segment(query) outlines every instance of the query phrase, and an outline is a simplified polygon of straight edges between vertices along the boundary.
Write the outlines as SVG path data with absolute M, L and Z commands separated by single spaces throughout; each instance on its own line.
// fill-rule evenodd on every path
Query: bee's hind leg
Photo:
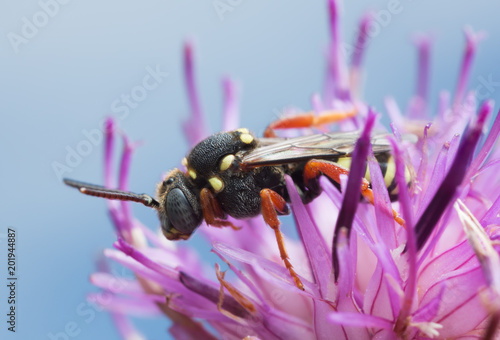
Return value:
M 264 133 L 264 137 L 268 138 L 271 137 L 277 137 L 274 130 L 279 129 L 304 128 L 311 127 L 315 127 L 340 121 L 354 117 L 358 111 L 354 109 L 347 111 L 339 111 L 335 110 L 321 111 L 318 115 L 313 111 L 311 111 L 295 115 L 283 117 L 269 124 Z
M 349 175 L 349 170 L 334 162 L 323 160 L 312 159 L 306 163 L 303 173 L 305 186 L 312 185 L 317 185 L 317 179 L 322 173 L 340 185 L 340 175 L 344 174 Z M 363 177 L 361 188 L 361 194 L 367 201 L 373 205 L 374 203 L 373 191 L 371 190 L 369 182 Z M 393 208 L 392 210 L 392 214 L 396 222 L 404 227 L 405 222 Z

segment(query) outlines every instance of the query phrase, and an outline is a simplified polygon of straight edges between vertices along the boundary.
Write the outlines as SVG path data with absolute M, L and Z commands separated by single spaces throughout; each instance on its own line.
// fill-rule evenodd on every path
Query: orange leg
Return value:
M 324 111 L 317 115 L 312 111 L 279 119 L 271 123 L 266 129 L 264 133 L 264 137 L 276 137 L 274 130 L 277 129 L 303 128 L 310 127 L 316 127 L 327 124 L 336 122 L 356 116 L 356 110 L 346 111 L 338 111 L 330 110 L 328 111 Z
M 289 260 L 289 258 L 285 248 L 283 236 L 280 230 L 280 223 L 276 212 L 285 213 L 287 210 L 287 206 L 285 200 L 277 193 L 270 189 L 263 189 L 260 193 L 261 198 L 262 212 L 263 217 L 266 223 L 274 230 L 280 253 L 280 256 L 294 281 L 296 286 L 303 291 L 304 287 L 300 279 L 294 270 Z
M 327 176 L 334 181 L 340 184 L 340 175 L 343 174 L 347 175 L 350 171 L 339 165 L 333 162 L 322 160 L 316 160 L 314 159 L 307 162 L 304 169 L 304 181 L 306 186 L 311 185 L 315 185 L 311 182 L 318 178 L 322 174 Z M 369 187 L 369 182 L 363 177 L 361 188 L 361 194 L 372 204 L 374 204 L 373 192 Z M 393 208 L 392 213 L 395 221 L 399 224 L 403 226 L 405 225 L 405 222 Z
M 233 225 L 231 222 L 223 220 L 225 218 L 225 214 L 213 194 L 207 187 L 201 190 L 200 198 L 204 217 L 207 224 L 216 227 L 230 227 L 235 230 L 239 230 L 240 228 Z

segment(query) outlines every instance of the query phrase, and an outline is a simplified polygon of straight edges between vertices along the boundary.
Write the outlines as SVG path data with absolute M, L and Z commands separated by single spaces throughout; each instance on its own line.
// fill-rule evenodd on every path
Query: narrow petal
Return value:
M 128 311 L 126 313 L 134 316 L 147 317 L 157 316 L 161 314 L 156 302 L 146 299 L 136 300 L 138 299 L 123 298 L 108 292 L 103 292 L 99 293 L 93 293 L 88 295 L 88 300 L 102 308 L 104 308 L 109 311 L 117 312 Z
M 362 68 L 361 70 L 362 59 L 366 48 L 367 42 L 370 38 L 369 31 L 369 26 L 373 19 L 373 12 L 368 12 L 362 16 L 358 26 L 358 35 L 355 43 L 352 49 L 352 53 L 350 69 L 350 83 L 351 93 L 355 99 L 361 97 Z
M 104 140 L 105 138 L 104 149 L 104 183 L 105 187 L 110 188 L 114 188 L 114 180 L 112 162 L 113 162 L 114 140 L 115 126 L 115 122 L 113 117 L 108 117 L 106 120 L 104 126 L 105 132 Z
M 125 254 L 131 257 L 148 268 L 149 268 L 162 275 L 169 278 L 176 279 L 178 278 L 178 273 L 172 269 L 164 266 L 159 265 L 158 263 L 153 261 L 147 257 L 141 252 L 137 250 L 126 242 L 123 239 L 119 238 L 117 243 L 114 244 L 115 248 L 122 251 Z
M 390 330 L 394 327 L 392 321 L 385 319 L 369 315 L 358 313 L 335 312 L 328 315 L 328 321 L 333 323 L 340 324 L 346 326 L 358 327 L 371 328 L 380 328 Z
M 441 279 L 443 275 L 462 268 L 467 265 L 477 265 L 472 251 L 468 242 L 464 240 L 460 244 L 454 246 L 435 257 L 419 269 L 419 291 L 422 296 L 436 281 Z
M 210 285 L 195 278 L 186 273 L 182 272 L 180 274 L 180 280 L 184 286 L 190 290 L 202 296 L 215 304 L 217 304 L 219 300 L 219 288 L 214 285 Z M 227 311 L 234 315 L 244 318 L 250 317 L 250 312 L 248 311 L 231 296 L 226 293 L 223 301 L 222 308 Z
M 445 176 L 446 172 L 446 166 L 448 159 L 448 153 L 451 143 L 445 143 L 442 147 L 440 151 L 434 164 L 434 168 L 424 193 L 421 197 L 416 215 L 420 217 L 424 210 L 429 204 L 429 203 L 434 196 L 443 180 Z M 423 170 L 428 168 L 427 164 L 422 164 Z M 423 183 L 423 178 L 419 178 L 419 183 Z M 427 153 L 426 147 L 423 151 L 423 154 Z M 424 154 L 422 159 L 428 159 Z M 426 138 L 423 145 L 427 145 Z M 457 141 L 455 138 L 455 144 Z
M 484 215 L 481 220 L 481 224 L 482 224 L 484 228 L 486 225 L 490 224 L 490 221 L 494 219 L 500 212 L 500 194 L 495 201 Z
M 135 296 L 144 295 L 144 291 L 140 285 L 136 280 L 127 279 L 123 277 L 119 277 L 108 273 L 98 272 L 100 273 L 93 273 L 90 277 L 90 282 L 94 285 L 101 288 L 113 293 L 117 293 L 124 294 L 131 296 Z M 165 298 L 160 297 L 162 302 Z
M 399 107 L 396 101 L 393 97 L 386 97 L 384 101 L 387 113 L 391 121 L 391 125 L 393 124 L 399 129 L 400 129 L 404 126 L 403 120 L 403 116 Z
M 409 316 L 411 312 L 417 288 L 417 283 L 416 244 L 414 235 L 413 218 L 413 212 L 408 189 L 405 178 L 405 166 L 402 152 L 394 139 L 391 139 L 391 143 L 393 147 L 396 165 L 396 180 L 399 190 L 398 196 L 400 205 L 405 223 L 405 227 L 407 238 L 407 243 L 406 247 L 407 253 L 407 274 L 405 294 L 401 306 L 400 313 L 396 322 L 395 331 L 399 336 L 404 331 Z
M 349 236 L 356 210 L 359 203 L 359 194 L 363 177 L 366 169 L 366 162 L 370 141 L 370 134 L 375 122 L 376 115 L 371 109 L 369 111 L 365 127 L 360 137 L 357 142 L 352 158 L 352 163 L 350 168 L 349 177 L 342 206 L 340 210 L 335 229 L 335 233 L 333 241 L 333 249 L 332 253 L 333 261 L 333 269 L 336 281 L 338 279 L 339 267 L 336 248 L 336 241 L 341 228 L 343 227 L 347 229 L 347 236 Z
M 356 267 L 349 250 L 348 241 L 348 237 L 346 228 L 342 227 L 338 235 L 338 249 L 339 271 L 338 288 L 339 286 L 337 305 L 337 312 L 352 313 L 360 313 L 359 307 L 355 304 L 353 296 L 354 278 Z M 358 328 L 357 326 L 353 327 L 347 327 L 343 324 L 344 331 L 348 339 L 370 339 L 368 329 Z
M 448 114 L 449 114 L 450 108 L 450 102 L 451 94 L 447 91 L 441 91 L 439 94 L 438 99 L 437 116 L 440 121 L 445 121 Z
M 204 121 L 204 116 L 202 112 L 198 94 L 196 88 L 194 71 L 193 50 L 193 44 L 190 42 L 186 42 L 184 46 L 184 64 L 185 78 L 188 97 L 191 110 L 191 116 L 183 125 L 183 127 L 191 147 L 193 146 L 209 135 L 206 130 L 206 125 Z
M 290 197 L 293 215 L 296 223 L 299 235 L 306 249 L 306 252 L 313 271 L 313 275 L 323 297 L 327 297 L 328 285 L 332 268 L 328 249 L 316 225 L 304 206 L 292 180 L 289 176 L 286 176 L 287 189 Z
M 430 37 L 426 36 L 422 36 L 417 38 L 416 43 L 418 50 L 418 57 L 417 80 L 417 95 L 422 101 L 425 106 L 429 98 L 428 97 L 429 80 L 430 68 L 430 50 L 432 41 Z
M 119 179 L 119 190 L 125 191 L 129 191 L 128 184 L 129 174 L 132 155 L 135 146 L 133 145 L 125 135 L 123 135 L 123 143 L 124 143 L 120 166 Z M 134 245 L 135 243 L 132 237 L 133 219 L 132 211 L 130 202 L 124 201 L 119 202 L 123 216 L 119 235 Z
M 312 106 L 315 112 L 322 112 L 324 109 L 324 107 L 321 96 L 319 93 L 315 93 L 314 95 L 313 93 L 311 100 Z
M 472 64 L 476 51 L 478 42 L 483 38 L 483 32 L 476 33 L 468 26 L 464 31 L 466 40 L 466 44 L 461 67 L 459 74 L 459 78 L 457 84 L 457 88 L 455 94 L 454 102 L 454 106 L 460 105 L 464 96 L 469 76 L 471 70 Z
M 420 249 L 424 246 L 432 231 L 454 197 L 457 187 L 462 183 L 467 167 L 470 163 L 476 145 L 481 134 L 484 123 L 489 112 L 488 107 L 483 106 L 479 111 L 478 118 L 476 122 L 467 130 L 462 140 L 457 153 L 460 157 L 456 157 L 451 168 L 452 170 L 447 175 L 433 198 L 419 219 L 415 226 L 415 230 L 417 238 L 417 248 Z
M 418 168 L 417 179 L 417 183 L 425 183 L 426 181 L 428 166 L 429 157 L 428 146 L 429 141 L 428 140 L 428 132 L 432 125 L 433 124 L 429 123 L 425 125 L 423 134 L 422 143 L 421 148 L 422 146 L 421 158 L 420 163 Z M 400 137 L 395 136 L 400 140 L 401 140 Z
M 446 286 L 443 282 L 438 294 L 427 303 L 419 308 L 418 310 L 414 312 L 412 318 L 412 322 L 426 322 L 434 320 L 442 303 L 443 303 L 442 297 L 443 297 Z
M 239 128 L 239 122 L 238 91 L 237 85 L 235 83 L 230 77 L 223 77 L 222 84 L 224 92 L 224 108 L 223 127 L 223 131 L 230 131 Z
M 373 12 L 367 12 L 362 16 L 360 21 L 358 25 L 358 33 L 354 47 L 351 60 L 351 68 L 360 70 L 364 52 L 365 52 L 367 41 L 369 38 L 369 26 L 373 19 Z
M 364 313 L 378 317 L 394 320 L 397 316 L 399 314 L 402 297 L 403 296 L 398 294 L 388 282 L 387 278 L 384 276 L 384 272 L 382 266 L 379 262 L 371 278 L 364 294 L 363 309 Z
M 104 137 L 105 142 L 104 145 L 104 186 L 107 188 L 115 188 L 115 178 L 113 174 L 114 139 L 115 138 L 116 124 L 113 117 L 108 117 L 105 122 L 104 127 L 105 128 Z M 123 225 L 124 221 L 122 214 L 119 208 L 121 203 L 111 200 L 107 200 L 107 205 L 115 230 L 119 235 L 124 227 Z
M 220 256 L 221 255 L 225 255 L 233 259 L 242 263 L 246 263 L 252 266 L 258 265 L 260 267 L 271 274 L 276 278 L 287 283 L 291 287 L 296 289 L 293 279 L 291 278 L 288 270 L 282 265 L 267 259 L 254 253 L 242 249 L 236 248 L 231 245 L 218 242 L 213 243 L 213 251 Z M 315 286 L 315 284 L 307 280 L 299 275 L 300 278 L 305 287 L 306 291 L 311 294 L 315 295 L 315 291 L 319 295 Z M 300 294 L 305 294 L 307 293 L 297 292 Z
M 328 55 L 328 68 L 325 85 L 324 94 L 325 101 L 327 106 L 331 107 L 334 99 L 349 99 L 349 91 L 346 82 L 346 67 L 344 63 L 343 55 L 340 48 L 341 41 L 340 37 L 339 16 L 339 8 L 336 0 L 328 0 L 328 9 L 330 17 L 330 28 L 331 40 Z
M 467 172 L 466 179 L 471 179 L 475 175 L 490 153 L 493 147 L 498 140 L 500 133 L 500 114 L 497 115 L 484 143 L 480 149 L 477 155 L 471 164 Z M 486 101 L 483 105 L 484 109 L 489 114 L 493 109 L 493 101 Z
M 397 248 L 397 242 L 394 225 L 394 221 L 390 199 L 381 170 L 380 166 L 374 155 L 370 146 L 368 161 L 368 163 L 370 174 L 370 181 L 374 195 L 374 204 L 377 223 L 373 231 L 378 244 L 386 250 Z M 395 278 L 399 276 L 398 274 Z
M 420 304 L 425 305 L 437 295 L 441 294 L 442 284 L 444 283 L 446 288 L 442 294 L 441 305 L 435 318 L 433 321 L 444 326 L 440 333 L 441 338 L 453 338 L 459 335 L 469 332 L 486 319 L 487 314 L 479 298 L 480 288 L 485 286 L 485 281 L 480 267 L 478 265 L 473 269 L 457 270 L 446 275 L 427 291 Z
M 500 256 L 495 250 L 489 237 L 477 220 L 464 203 L 460 200 L 458 200 L 455 206 L 465 231 L 467 238 L 473 249 L 481 265 L 487 282 L 497 303 L 500 303 Z M 494 307 L 500 310 L 500 305 Z
M 427 36 L 419 36 L 414 40 L 418 50 L 418 60 L 417 75 L 416 94 L 411 99 L 408 108 L 408 115 L 410 119 L 423 120 L 427 115 L 428 100 L 429 70 L 430 49 L 431 43 L 431 38 Z

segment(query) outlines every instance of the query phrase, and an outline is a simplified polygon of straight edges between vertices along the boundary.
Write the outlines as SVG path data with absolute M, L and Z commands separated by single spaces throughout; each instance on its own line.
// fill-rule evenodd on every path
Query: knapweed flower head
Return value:
M 316 113 L 327 110 L 356 111 L 357 115 L 335 125 L 340 131 L 361 130 L 353 155 L 350 175 L 341 177 L 341 192 L 323 177 L 320 181 L 324 193 L 309 204 L 303 204 L 291 178 L 286 180 L 299 240 L 284 239 L 291 261 L 304 286 L 304 291 L 298 289 L 279 256 L 274 233 L 260 216 L 245 221 L 229 218 L 240 230 L 214 228 L 203 224 L 198 230 L 210 243 L 221 264 L 209 263 L 195 250 L 167 240 L 144 225 L 133 216 L 128 202 L 107 201 L 118 238 L 113 249 L 104 250 L 104 256 L 134 271 L 136 280 L 118 279 L 104 270 L 91 276 L 91 281 L 104 291 L 90 297 L 110 311 L 124 339 L 143 338 L 128 316 L 165 316 L 172 320 L 171 335 L 179 339 L 371 339 L 452 339 L 495 339 L 500 317 L 500 271 L 499 248 L 500 177 L 499 116 L 495 118 L 488 133 L 486 128 L 493 110 L 492 101 L 477 103 L 475 92 L 467 92 L 467 81 L 480 35 L 466 30 L 466 45 L 456 89 L 451 101 L 448 92 L 441 93 L 436 115 L 429 115 L 428 80 L 431 40 L 422 36 L 417 42 L 419 56 L 417 92 L 403 115 L 394 99 L 387 99 L 385 109 L 392 121 L 392 144 L 399 201 L 392 202 L 383 176 L 370 145 L 371 129 L 379 129 L 376 113 L 361 99 L 359 83 L 370 15 L 363 16 L 349 64 L 339 37 L 337 3 L 328 0 L 332 41 L 329 45 L 324 93 L 313 95 L 312 108 Z M 187 90 L 192 114 L 184 129 L 191 147 L 208 135 L 195 86 L 192 45 L 187 43 L 184 50 Z M 112 170 L 115 134 L 115 122 L 111 117 L 106 124 L 105 163 L 105 186 L 128 190 L 127 177 L 134 145 L 125 138 L 117 185 Z M 223 82 L 225 97 L 224 130 L 237 129 L 238 99 L 234 83 L 226 77 Z M 360 187 L 366 163 L 370 172 L 372 203 L 360 202 Z M 417 143 L 405 143 L 403 137 L 409 133 L 419 136 Z M 399 212 L 405 223 L 396 223 L 393 209 Z M 405 172 L 411 173 L 412 185 L 406 186 Z

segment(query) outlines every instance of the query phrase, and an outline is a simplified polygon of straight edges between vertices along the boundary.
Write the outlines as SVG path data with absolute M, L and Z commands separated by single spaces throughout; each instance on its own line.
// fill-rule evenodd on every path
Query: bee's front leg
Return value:
M 239 230 L 241 228 L 235 226 L 229 221 L 224 220 L 226 217 L 226 215 L 220 206 L 217 200 L 211 191 L 207 188 L 202 188 L 200 195 L 200 199 L 204 218 L 207 224 L 216 227 L 230 227 L 235 230 Z
M 277 137 L 274 130 L 279 129 L 304 128 L 311 127 L 316 127 L 344 120 L 356 116 L 357 111 L 354 109 L 347 111 L 339 111 L 333 110 L 323 111 L 317 114 L 313 111 L 311 111 L 295 115 L 283 117 L 269 124 L 264 133 L 264 137 L 268 138 L 273 137 Z
M 270 189 L 263 189 L 260 191 L 261 201 L 261 208 L 263 217 L 266 223 L 274 230 L 280 253 L 280 256 L 294 281 L 296 286 L 303 291 L 304 287 L 296 272 L 294 271 L 285 248 L 283 236 L 280 230 L 280 223 L 277 212 L 285 215 L 288 211 L 288 207 L 284 198 L 274 191 Z

